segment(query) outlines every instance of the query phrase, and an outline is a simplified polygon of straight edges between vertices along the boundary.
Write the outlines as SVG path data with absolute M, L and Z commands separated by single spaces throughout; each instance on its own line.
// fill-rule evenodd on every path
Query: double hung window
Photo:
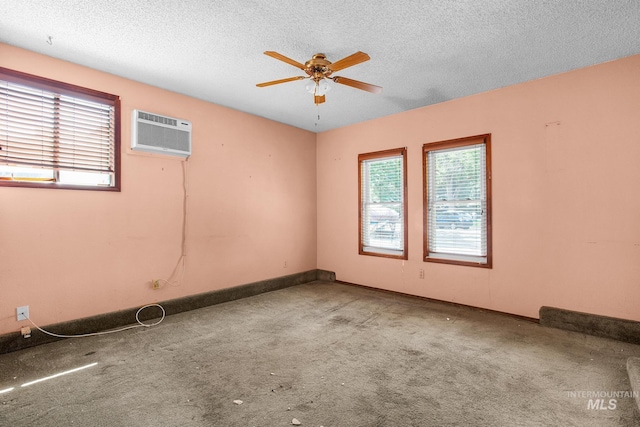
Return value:
M 426 144 L 423 147 L 424 184 L 425 191 L 424 210 L 424 261 L 477 266 L 492 268 L 491 243 L 491 188 L 490 135 L 481 135 L 472 137 Z
M 120 102 L 118 96 L 47 79 L 7 69 L 0 67 L 0 186 L 20 186 L 52 188 L 69 188 L 120 191 Z
M 407 195 L 406 176 L 406 148 L 395 149 L 359 155 L 359 254 L 407 259 L 407 208 L 406 199 Z

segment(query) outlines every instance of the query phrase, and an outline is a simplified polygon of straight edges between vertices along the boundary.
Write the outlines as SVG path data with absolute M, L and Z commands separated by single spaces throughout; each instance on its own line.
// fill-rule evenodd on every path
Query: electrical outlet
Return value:
M 154 290 L 158 290 L 160 287 L 160 281 L 157 279 L 153 279 L 152 282 L 152 287 Z
M 29 319 L 29 306 L 24 306 L 20 307 L 16 307 L 16 313 L 17 321 L 20 321 Z
M 420 279 L 424 279 L 424 269 L 420 269 L 419 272 L 419 277 Z

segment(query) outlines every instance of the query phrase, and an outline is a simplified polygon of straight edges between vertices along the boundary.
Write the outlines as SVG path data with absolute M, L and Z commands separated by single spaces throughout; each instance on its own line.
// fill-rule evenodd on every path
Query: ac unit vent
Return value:
M 138 110 L 133 110 L 131 149 L 133 150 L 184 157 L 191 156 L 191 131 L 192 127 L 191 122 L 185 120 L 167 117 Z

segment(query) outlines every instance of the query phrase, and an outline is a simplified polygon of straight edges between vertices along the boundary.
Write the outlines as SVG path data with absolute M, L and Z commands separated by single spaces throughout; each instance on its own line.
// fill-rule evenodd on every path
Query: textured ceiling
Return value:
M 0 16 L 0 41 L 9 44 L 309 130 L 318 132 L 623 57 L 640 53 L 640 0 L 459 0 L 347 1 L 326 0 L 322 2 L 239 0 L 91 0 L 5 1 Z M 316 108 L 312 95 L 304 91 L 305 79 L 259 89 L 256 83 L 305 74 L 301 70 L 262 54 L 271 49 L 302 63 L 320 51 L 334 62 L 359 50 L 368 53 L 372 60 L 343 70 L 336 74 L 384 87 L 382 94 L 377 95 L 334 83 L 325 103 Z

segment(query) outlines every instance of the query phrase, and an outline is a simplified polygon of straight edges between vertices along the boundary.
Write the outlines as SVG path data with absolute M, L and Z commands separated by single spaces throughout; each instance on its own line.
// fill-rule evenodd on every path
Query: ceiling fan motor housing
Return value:
M 332 63 L 327 60 L 325 54 L 321 53 L 316 53 L 310 60 L 305 62 L 305 72 L 316 81 L 322 79 L 331 75 L 332 71 L 328 66 Z

